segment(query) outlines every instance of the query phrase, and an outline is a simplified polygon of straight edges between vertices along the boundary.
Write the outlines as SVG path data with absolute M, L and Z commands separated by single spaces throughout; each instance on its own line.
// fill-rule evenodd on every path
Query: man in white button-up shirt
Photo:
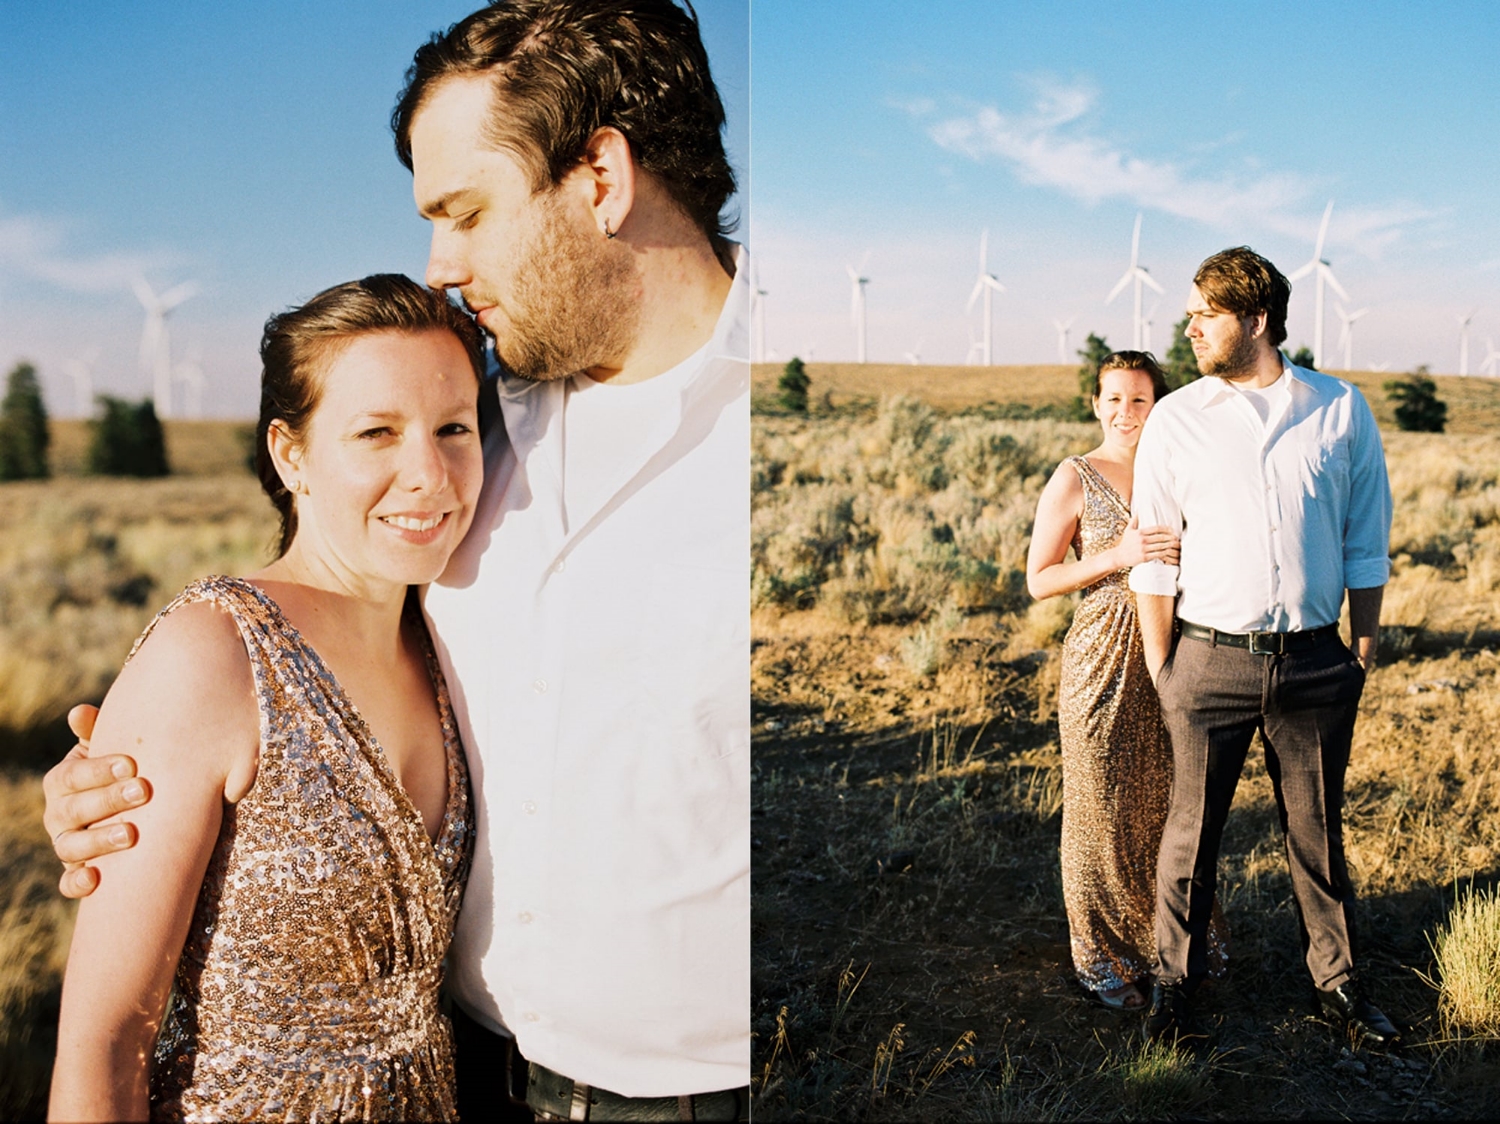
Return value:
M 413 172 L 417 209 L 433 223 L 428 285 L 457 290 L 492 339 L 502 374 L 486 386 L 485 484 L 469 536 L 425 600 L 455 703 L 477 800 L 476 854 L 449 963 L 462 1118 L 743 1120 L 749 1108 L 749 465 L 748 270 L 720 215 L 735 183 L 722 148 L 723 112 L 693 16 L 669 0 L 499 0 L 419 48 L 393 119 L 399 156 Z M 49 780 L 49 821 L 61 858 L 79 861 L 126 845 L 84 825 L 150 798 L 116 783 L 84 803 L 66 795 L 108 782 L 111 763 L 69 760 Z M 86 895 L 94 881 L 76 867 L 63 877 L 65 893 Z
M 1158 689 L 1175 756 L 1172 798 L 1157 869 L 1157 980 L 1144 1031 L 1152 1039 L 1191 1034 L 1191 996 L 1206 972 L 1207 934 L 1223 827 L 1252 736 L 1260 731 L 1281 814 L 1309 972 L 1323 1013 L 1365 1045 L 1392 1046 L 1400 1039 L 1395 1027 L 1365 996 L 1355 972 L 1353 893 L 1344 857 L 1341 819 L 1344 777 L 1362 683 L 1375 658 L 1381 593 L 1387 579 L 1391 498 L 1379 434 L 1367 402 L 1349 383 L 1289 364 L 1280 353 L 1290 286 L 1270 262 L 1242 246 L 1213 256 L 1200 266 L 1187 307 L 1190 337 L 1203 377 L 1158 402 L 1143 430 L 1135 463 L 1133 511 L 1142 524 L 1163 524 L 1182 531 L 1180 567 L 1151 562 L 1132 569 L 1147 665 Z M 1355 650 L 1338 639 L 1338 621 L 1347 592 Z

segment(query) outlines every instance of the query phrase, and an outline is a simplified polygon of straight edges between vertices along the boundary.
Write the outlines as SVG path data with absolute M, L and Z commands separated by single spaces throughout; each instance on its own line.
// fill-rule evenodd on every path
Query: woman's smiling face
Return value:
M 1110 369 L 1100 376 L 1100 393 L 1093 403 L 1095 413 L 1102 425 L 1106 442 L 1133 448 L 1137 443 L 1146 418 L 1155 403 L 1155 391 L 1150 373 L 1139 369 Z
M 465 346 L 449 330 L 366 332 L 340 344 L 319 375 L 320 393 L 301 442 L 286 439 L 284 478 L 297 494 L 297 532 L 290 551 L 358 585 L 419 584 L 435 580 L 468 528 L 484 475 L 477 417 L 478 383 Z

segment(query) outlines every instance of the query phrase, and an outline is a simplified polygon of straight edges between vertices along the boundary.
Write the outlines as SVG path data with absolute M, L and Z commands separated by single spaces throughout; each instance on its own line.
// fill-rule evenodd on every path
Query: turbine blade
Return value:
M 1159 294 L 1164 294 L 1164 289 L 1149 274 L 1145 267 L 1137 267 L 1138 274 L 1145 283 Z
M 1134 270 L 1132 269 L 1123 276 L 1111 291 L 1105 301 L 1106 304 L 1112 302 L 1115 297 L 1129 285 L 1134 276 Z
M 1321 259 L 1327 231 L 1334 203 L 1331 199 L 1326 206 L 1317 237 L 1314 259 Z
M 1137 264 L 1140 236 L 1143 214 L 1138 212 L 1134 226 L 1132 238 L 1132 247 L 1130 263 L 1133 269 Z
M 1297 281 L 1309 275 L 1319 264 L 1319 260 L 1315 258 L 1288 276 L 1288 281 Z
M 966 305 L 966 312 L 972 312 L 975 304 L 979 298 L 985 287 L 985 278 L 981 277 L 977 280 Z
M 1348 295 L 1339 283 L 1328 266 L 1319 262 L 1321 274 L 1330 285 L 1342 298 L 1346 300 L 1350 299 Z

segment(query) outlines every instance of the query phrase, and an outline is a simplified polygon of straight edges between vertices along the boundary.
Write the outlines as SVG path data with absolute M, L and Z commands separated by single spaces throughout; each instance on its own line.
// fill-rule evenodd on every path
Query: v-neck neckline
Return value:
M 1082 461 L 1096 479 L 1101 482 L 1121 508 L 1128 514 L 1130 510 L 1130 505 L 1119 492 L 1109 479 L 1096 467 L 1089 461 L 1086 455 L 1079 455 L 1078 459 Z
M 275 599 L 248 579 L 234 579 L 241 582 L 267 607 L 298 648 L 307 653 L 320 677 L 326 681 L 331 692 L 350 720 L 364 735 L 375 750 L 377 765 L 398 795 L 403 816 L 413 823 L 441 868 L 441 851 L 456 826 L 458 806 L 461 800 L 456 754 L 461 751 L 457 743 L 457 729 L 430 637 L 423 622 L 423 653 L 436 698 L 443 737 L 447 795 L 442 819 L 435 838 L 428 834 L 424 819 L 403 784 L 383 746 L 351 697 L 317 651 L 301 634 Z

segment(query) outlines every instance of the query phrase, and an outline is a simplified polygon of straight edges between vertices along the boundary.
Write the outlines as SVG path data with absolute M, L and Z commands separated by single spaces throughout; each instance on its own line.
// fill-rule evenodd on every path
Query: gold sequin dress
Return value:
M 451 1026 L 437 1004 L 443 967 L 468 871 L 473 832 L 467 773 L 443 678 L 429 643 L 428 663 L 437 693 L 447 760 L 448 800 L 435 844 L 370 730 L 328 670 L 269 597 L 242 579 L 215 577 L 192 583 L 161 615 L 183 604 L 208 601 L 233 617 L 250 656 L 259 708 L 260 758 L 252 789 L 226 812 L 199 896 L 155 1053 L 151 1078 L 152 1118 L 175 1120 L 456 1120 Z
M 1063 645 L 1058 705 L 1063 776 L 1063 813 L 1060 851 L 1063 889 L 1074 967 L 1081 982 L 1092 991 L 1105 991 L 1145 979 L 1154 967 L 1155 866 L 1168 809 L 1172 774 L 1170 746 L 1144 656 L 1128 567 L 1111 573 L 1084 589 Z M 1081 477 L 1084 507 L 1071 545 L 1080 560 L 1111 548 L 1131 519 L 1128 505 L 1105 477 L 1082 456 L 1067 460 Z M 1222 975 L 1226 957 L 1224 927 L 1216 906 L 1209 944 L 1210 975 Z

